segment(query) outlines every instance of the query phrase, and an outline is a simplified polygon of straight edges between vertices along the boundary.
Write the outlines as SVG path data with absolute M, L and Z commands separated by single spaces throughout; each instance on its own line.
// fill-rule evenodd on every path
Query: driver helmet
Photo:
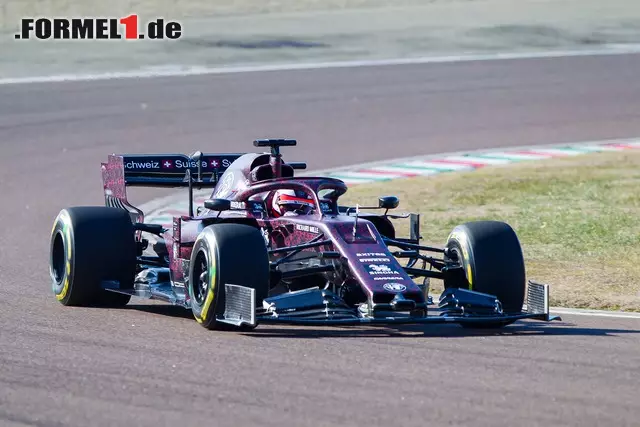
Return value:
M 280 216 L 296 214 L 309 214 L 314 208 L 314 203 L 312 198 L 302 191 L 290 190 L 276 190 L 272 202 L 272 207 L 274 216 Z

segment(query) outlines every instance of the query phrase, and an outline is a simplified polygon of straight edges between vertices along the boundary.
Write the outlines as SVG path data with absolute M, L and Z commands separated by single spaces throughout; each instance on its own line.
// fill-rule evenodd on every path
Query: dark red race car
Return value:
M 296 140 L 254 140 L 255 147 L 269 147 L 268 153 L 172 155 L 111 155 L 101 168 L 106 206 L 64 208 L 56 218 L 51 235 L 50 268 L 54 294 L 66 306 L 124 306 L 132 296 L 160 300 L 190 309 L 198 323 L 210 329 L 234 326 L 241 329 L 268 322 L 310 325 L 333 325 L 453 322 L 472 327 L 500 327 L 525 318 L 550 321 L 548 285 L 526 280 L 522 249 L 514 230 L 506 223 L 491 221 L 471 222 L 455 227 L 443 248 L 421 246 L 418 214 L 389 215 L 399 204 L 397 197 L 380 197 L 378 206 L 341 207 L 339 199 L 348 189 L 342 180 L 324 177 L 294 177 L 294 170 L 305 169 L 307 164 L 283 162 L 279 147 L 296 145 Z M 170 225 L 144 224 L 144 213 L 128 202 L 126 188 L 132 186 L 189 188 L 189 214 L 175 217 Z M 214 188 L 210 198 L 193 213 L 193 188 Z M 429 278 L 443 279 L 445 289 L 435 305 L 429 296 Z M 410 223 L 409 238 L 398 238 L 392 220 L 407 217 Z M 144 233 L 158 236 L 151 249 Z

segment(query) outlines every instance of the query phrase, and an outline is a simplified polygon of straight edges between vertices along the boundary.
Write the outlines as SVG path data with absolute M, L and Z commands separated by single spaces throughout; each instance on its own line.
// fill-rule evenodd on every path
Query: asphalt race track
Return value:
M 221 425 L 227 426 L 422 425 L 637 426 L 640 413 L 638 394 L 640 359 L 640 319 L 569 316 L 554 324 L 523 322 L 496 333 L 469 332 L 457 326 L 384 328 L 297 328 L 264 326 L 245 334 L 208 332 L 180 309 L 134 301 L 124 310 L 65 308 L 51 294 L 47 267 L 49 236 L 54 216 L 64 206 L 102 203 L 99 162 L 112 152 L 191 152 L 197 150 L 231 152 L 250 150 L 255 137 L 295 137 L 300 146 L 284 152 L 287 160 L 306 161 L 315 169 L 395 157 L 465 149 L 639 136 L 640 132 L 640 55 L 277 72 L 156 79 L 0 86 L 0 214 L 4 227 L 0 235 L 0 426 Z M 164 193 L 152 190 L 134 193 L 139 204 Z

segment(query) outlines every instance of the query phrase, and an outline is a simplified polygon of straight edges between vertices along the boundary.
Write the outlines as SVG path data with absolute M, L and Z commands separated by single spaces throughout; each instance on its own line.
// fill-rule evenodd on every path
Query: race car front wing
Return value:
M 501 303 L 495 296 L 464 289 L 448 289 L 441 295 L 436 307 L 428 307 L 426 311 L 390 311 L 386 310 L 370 311 L 359 310 L 348 306 L 332 291 L 315 288 L 289 293 L 267 298 L 262 301 L 262 307 L 256 307 L 255 291 L 251 288 L 230 284 L 225 284 L 225 309 L 223 317 L 219 321 L 239 326 L 246 325 L 253 326 L 270 323 L 300 325 L 372 325 L 450 323 L 493 325 L 508 324 L 521 319 L 532 319 L 546 321 L 561 320 L 560 316 L 551 316 L 549 310 L 549 286 L 529 280 L 526 295 L 526 305 L 522 311 L 514 313 L 503 312 Z

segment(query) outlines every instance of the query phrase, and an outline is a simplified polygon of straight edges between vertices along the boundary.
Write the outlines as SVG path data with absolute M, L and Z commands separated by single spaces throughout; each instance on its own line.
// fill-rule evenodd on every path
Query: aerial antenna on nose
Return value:
M 356 204 L 355 213 L 355 217 L 353 229 L 352 233 L 354 240 L 356 237 L 357 231 L 357 227 L 359 211 L 359 204 Z

